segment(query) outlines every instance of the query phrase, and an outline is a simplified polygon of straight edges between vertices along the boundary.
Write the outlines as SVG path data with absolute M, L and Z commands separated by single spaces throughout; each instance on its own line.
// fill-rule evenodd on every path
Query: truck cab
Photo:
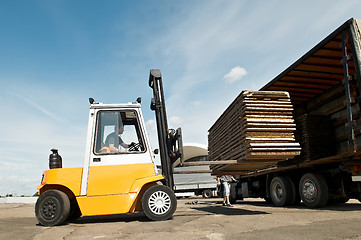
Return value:
M 82 168 L 54 168 L 44 171 L 42 183 L 38 187 L 40 195 L 35 207 L 35 212 L 40 224 L 47 226 L 59 225 L 67 220 L 74 220 L 81 216 L 107 215 L 114 214 L 131 213 L 137 211 L 144 211 L 145 215 L 153 220 L 168 220 L 176 210 L 176 199 L 171 186 L 166 186 L 166 180 L 170 177 L 159 174 L 157 170 L 141 110 L 141 101 L 139 97 L 136 102 L 124 104 L 110 104 L 96 103 L 91 98 L 90 105 L 84 163 Z M 61 158 L 56 151 L 50 156 L 54 159 Z M 165 144 L 168 149 L 167 143 L 160 143 Z

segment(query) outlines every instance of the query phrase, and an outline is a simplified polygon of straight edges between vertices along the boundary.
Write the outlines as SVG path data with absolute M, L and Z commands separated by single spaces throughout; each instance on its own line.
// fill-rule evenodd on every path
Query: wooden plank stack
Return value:
M 231 104 L 210 129 L 208 137 L 209 156 L 209 160 L 213 161 L 222 160 L 235 160 L 246 169 L 250 169 L 251 162 L 257 162 L 257 168 L 264 165 L 267 165 L 292 158 L 300 154 L 301 147 L 295 140 L 293 133 L 296 129 L 292 113 L 293 109 L 288 92 L 278 91 L 243 91 Z M 227 166 L 212 166 L 211 169 L 218 170 Z M 242 170 L 242 167 L 237 168 Z
M 297 128 L 295 135 L 296 140 L 300 143 L 302 150 L 300 156 L 297 156 L 297 160 L 300 162 L 309 161 L 317 159 L 331 156 L 336 154 L 337 148 L 335 138 L 332 131 L 333 127 L 331 119 L 329 117 L 322 115 L 315 115 L 305 114 L 295 120 Z

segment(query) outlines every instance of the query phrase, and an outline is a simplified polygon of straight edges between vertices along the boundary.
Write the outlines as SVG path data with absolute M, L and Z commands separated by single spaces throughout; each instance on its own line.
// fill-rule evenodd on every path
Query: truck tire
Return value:
M 270 185 L 270 194 L 273 204 L 280 207 L 288 205 L 292 201 L 293 195 L 292 189 L 291 185 L 289 181 L 286 177 L 278 176 L 280 177 L 274 177 L 271 182 Z
M 35 214 L 40 224 L 44 226 L 53 226 L 62 224 L 67 218 L 69 214 L 70 208 L 70 202 L 68 196 L 64 193 L 58 190 L 49 190 L 41 194 L 38 199 L 35 206 Z
M 271 198 L 269 197 L 265 197 L 264 199 L 267 204 L 272 204 L 273 203 Z
M 205 198 L 210 198 L 214 195 L 212 195 L 212 191 L 208 189 L 204 190 L 202 193 L 202 197 Z
M 231 204 L 235 204 L 237 200 L 237 192 L 236 185 L 238 184 L 234 183 L 230 183 L 230 191 L 229 200 Z
M 145 214 L 149 219 L 157 221 L 161 221 L 170 219 L 173 215 L 175 211 L 177 206 L 177 202 L 176 197 L 173 191 L 169 187 L 162 185 L 153 186 L 146 190 L 142 198 L 142 207 Z
M 326 205 L 328 201 L 328 187 L 326 182 L 324 178 L 320 174 L 316 173 L 305 173 L 301 178 L 299 184 L 299 193 L 302 200 L 304 204 L 308 207 L 313 208 L 322 207 Z
M 301 199 L 300 199 L 298 188 L 298 184 L 296 185 L 294 180 L 291 177 L 287 176 L 286 177 L 290 184 L 292 190 L 291 195 L 292 193 L 291 199 L 289 205 L 294 206 L 292 205 L 297 205 L 299 204 Z
M 350 199 L 349 197 L 345 197 L 339 196 L 341 197 L 333 197 L 331 198 L 330 196 L 328 203 L 343 204 L 349 201 Z

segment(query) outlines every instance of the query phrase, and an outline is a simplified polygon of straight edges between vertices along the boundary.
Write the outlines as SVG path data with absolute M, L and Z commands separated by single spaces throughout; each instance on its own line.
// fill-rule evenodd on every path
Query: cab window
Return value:
M 136 153 L 143 152 L 145 151 L 143 138 L 140 130 L 139 123 L 137 115 L 135 111 L 99 111 L 97 115 L 97 120 L 94 153 L 97 154 L 113 154 Z

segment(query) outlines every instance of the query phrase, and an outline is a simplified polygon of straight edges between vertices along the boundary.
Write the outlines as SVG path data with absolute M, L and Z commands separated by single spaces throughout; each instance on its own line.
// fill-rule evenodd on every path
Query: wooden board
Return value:
M 294 131 L 297 129 L 292 114 L 293 108 L 288 93 L 280 91 L 243 91 L 231 104 L 210 129 L 208 137 L 209 157 L 209 161 L 233 160 L 237 160 L 237 164 L 223 164 L 211 166 L 212 171 L 219 171 L 224 169 L 233 170 L 246 170 L 254 169 L 272 164 L 292 158 L 300 154 L 301 148 L 299 143 L 295 141 Z

